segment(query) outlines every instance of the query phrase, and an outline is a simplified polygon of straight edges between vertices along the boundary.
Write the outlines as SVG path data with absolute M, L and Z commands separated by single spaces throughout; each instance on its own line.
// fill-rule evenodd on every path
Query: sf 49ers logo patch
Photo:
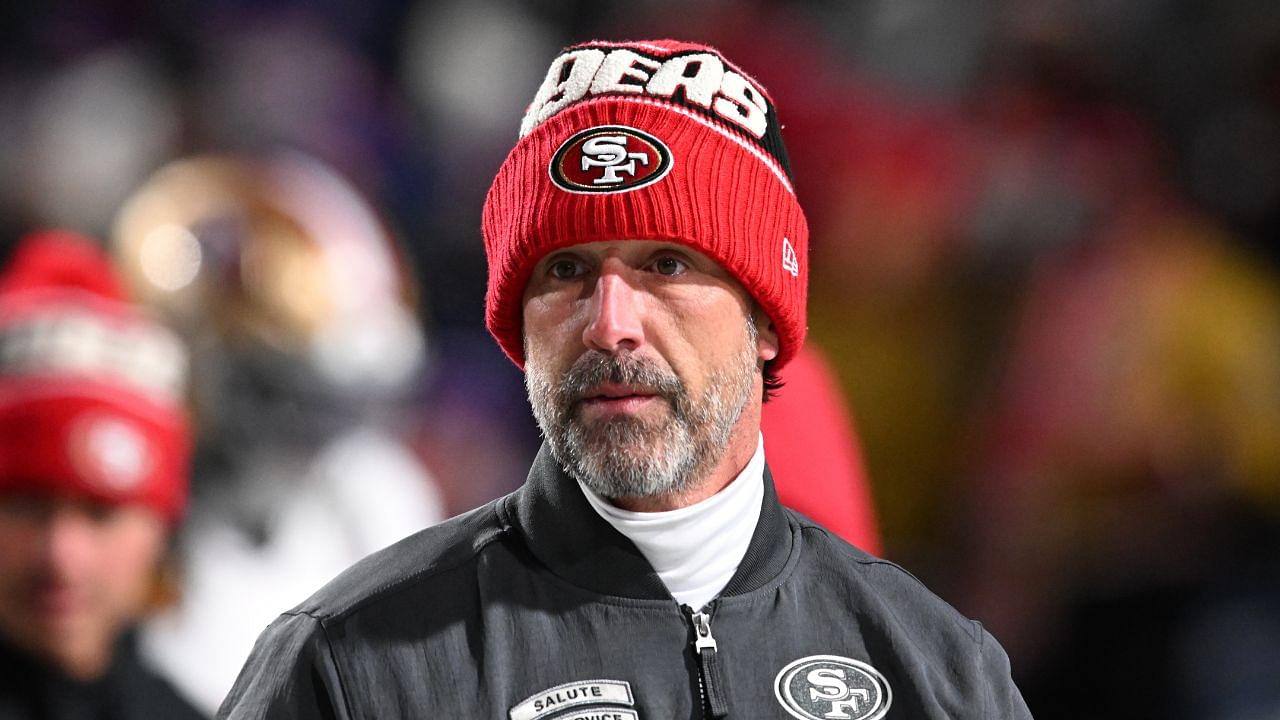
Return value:
M 816 655 L 795 660 L 780 671 L 775 679 L 775 696 L 789 714 L 801 720 L 880 720 L 889 710 L 892 699 L 891 690 L 884 676 L 872 666 L 864 662 L 834 655 Z
M 660 140 L 649 134 L 627 126 L 611 125 L 590 128 L 577 133 L 564 142 L 553 156 L 549 168 L 550 177 L 556 185 L 570 192 L 587 193 L 609 193 L 630 191 L 659 181 L 672 167 L 672 157 L 670 151 Z
M 83 415 L 77 419 L 70 436 L 68 449 L 73 464 L 84 479 L 114 493 L 131 493 L 139 487 L 154 468 L 155 458 L 149 442 L 144 434 L 131 422 L 115 416 L 95 413 Z

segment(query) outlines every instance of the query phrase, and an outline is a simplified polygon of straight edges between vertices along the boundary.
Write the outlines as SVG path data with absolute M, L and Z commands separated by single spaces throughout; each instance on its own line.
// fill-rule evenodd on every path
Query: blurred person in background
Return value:
M 119 214 L 111 244 L 132 290 L 181 332 L 193 349 L 193 401 L 199 429 L 191 514 L 179 544 L 184 580 L 181 602 L 146 625 L 141 646 L 183 690 L 212 712 L 232 684 L 259 631 L 283 608 L 294 604 L 356 560 L 442 519 L 445 513 L 431 476 L 404 444 L 398 430 L 404 397 L 420 378 L 427 352 L 405 269 L 389 234 L 367 202 L 338 173 L 316 160 L 293 152 L 255 157 L 205 156 L 182 159 L 162 168 L 131 197 Z
M 804 344 L 809 228 L 792 186 L 778 113 L 762 87 L 710 47 L 668 40 L 574 45 L 555 58 L 522 121 L 518 140 L 494 178 L 481 218 L 490 274 L 485 323 L 507 356 L 525 372 L 529 401 L 546 440 L 520 490 L 365 559 L 267 628 L 218 715 L 229 718 L 463 717 L 564 718 L 802 717 L 1029 718 L 1001 647 L 978 623 L 963 618 L 899 567 L 869 555 L 778 502 L 760 429 L 762 403 Z
M 964 575 L 970 602 L 1026 661 L 1026 685 L 1046 709 L 1038 717 L 1072 717 L 1077 684 L 1065 676 L 1087 664 L 1096 718 L 1162 717 L 1249 720 L 1280 715 L 1280 406 L 1280 281 L 1242 251 L 1209 218 L 1165 198 L 1139 192 L 1089 244 L 1052 259 L 1036 274 L 1013 341 L 1007 368 L 993 406 L 981 417 L 970 514 L 984 519 L 973 536 Z
M 187 498 L 190 440 L 185 411 L 186 354 L 177 337 L 128 303 L 106 253 L 91 240 L 65 232 L 43 232 L 23 240 L 0 276 L 0 716 L 4 720 L 109 720 L 201 718 L 200 714 L 141 661 L 132 630 L 160 594 L 170 535 L 181 518 Z

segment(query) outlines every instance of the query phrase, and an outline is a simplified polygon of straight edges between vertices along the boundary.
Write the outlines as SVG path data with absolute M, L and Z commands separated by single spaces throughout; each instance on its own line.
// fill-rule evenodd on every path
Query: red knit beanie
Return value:
M 667 40 L 632 42 L 590 42 L 568 48 L 553 62 L 521 125 L 519 140 L 502 165 L 485 201 L 482 226 L 490 268 L 485 323 L 508 356 L 523 368 L 522 297 L 534 265 L 549 252 L 568 246 L 599 241 L 656 240 L 683 243 L 718 261 L 752 295 L 772 321 L 781 345 L 774 367 L 783 367 L 803 343 L 808 272 L 808 227 L 795 195 L 776 110 L 765 89 L 710 47 Z
M 183 405 L 187 357 L 179 340 L 162 326 L 151 321 L 126 302 L 119 281 L 104 252 L 90 240 L 70 233 L 53 231 L 29 236 L 19 245 L 0 278 L 0 495 L 27 493 L 78 497 L 111 504 L 138 503 L 152 508 L 172 523 L 180 518 L 187 499 L 190 435 Z

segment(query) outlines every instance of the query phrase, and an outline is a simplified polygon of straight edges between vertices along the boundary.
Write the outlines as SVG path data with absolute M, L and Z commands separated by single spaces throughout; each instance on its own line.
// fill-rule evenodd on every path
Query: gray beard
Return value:
M 646 497 L 685 492 L 699 486 L 720 459 L 751 394 L 756 371 L 754 331 L 751 340 L 729 366 L 716 371 L 708 379 L 707 389 L 695 400 L 676 375 L 647 360 L 624 353 L 613 355 L 592 351 L 583 355 L 564 376 L 557 379 L 533 362 L 526 362 L 526 385 L 535 418 L 556 460 L 571 476 L 605 498 Z M 628 384 L 647 389 L 664 399 L 671 410 L 668 418 L 617 417 L 587 425 L 579 415 L 579 402 L 605 382 Z

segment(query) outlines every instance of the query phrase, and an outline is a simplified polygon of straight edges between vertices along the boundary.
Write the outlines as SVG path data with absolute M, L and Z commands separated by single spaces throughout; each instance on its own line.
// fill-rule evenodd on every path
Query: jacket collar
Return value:
M 673 600 L 656 572 L 632 542 L 612 527 L 591 508 L 576 483 L 555 461 L 545 442 L 533 463 L 526 483 L 512 497 L 508 519 L 524 536 L 532 553 L 554 573 L 578 586 L 598 593 L 637 599 Z M 728 596 L 746 593 L 763 585 L 780 573 L 791 551 L 793 539 L 788 522 L 778 499 L 767 465 L 764 472 L 765 491 L 759 521 L 743 559 L 736 572 L 720 595 Z

